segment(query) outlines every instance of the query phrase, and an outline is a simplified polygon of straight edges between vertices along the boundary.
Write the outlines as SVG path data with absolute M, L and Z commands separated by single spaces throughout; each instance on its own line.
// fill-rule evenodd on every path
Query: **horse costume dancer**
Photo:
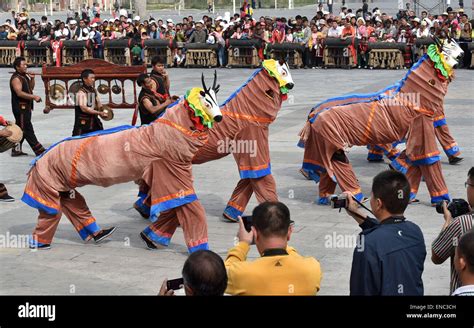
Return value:
M 344 150 L 354 145 L 364 146 L 373 144 L 386 145 L 405 140 L 407 144 L 406 157 L 416 174 L 408 175 L 411 185 L 417 187 L 422 174 L 425 178 L 431 197 L 431 202 L 436 203 L 444 199 L 450 199 L 441 170 L 439 152 L 437 148 L 433 123 L 438 108 L 442 108 L 448 84 L 452 80 L 449 74 L 445 76 L 443 72 L 449 72 L 463 54 L 459 46 L 453 41 L 447 40 L 442 43 L 437 39 L 438 45 L 431 45 L 428 52 L 412 67 L 403 79 L 396 84 L 371 95 L 351 95 L 339 98 L 334 98 L 315 107 L 311 112 L 307 122 L 300 134 L 301 138 L 299 145 L 305 148 L 303 168 L 314 181 L 320 182 L 318 204 L 328 204 L 330 195 L 334 193 L 337 182 L 343 191 L 351 191 L 359 201 L 364 197 Z M 412 103 L 413 94 L 419 95 L 419 104 Z
M 276 187 L 271 171 L 268 138 L 268 127 L 275 119 L 283 101 L 287 98 L 288 90 L 293 88 L 294 84 L 286 63 L 271 59 L 263 61 L 262 68 L 255 71 L 250 78 L 221 105 L 221 111 L 225 119 L 209 132 L 209 141 L 195 154 L 192 164 L 200 164 L 219 159 L 233 153 L 240 173 L 240 179 L 224 211 L 224 217 L 232 221 L 237 221 L 237 217 L 243 213 L 253 193 L 255 193 L 259 202 L 277 200 Z M 155 220 L 153 216 L 155 209 L 151 206 L 151 214 L 145 200 L 147 196 L 143 189 L 134 207 L 138 210 L 143 217 Z M 252 142 L 256 143 L 255 154 L 248 151 L 238 152 L 234 150 L 239 143 L 244 144 Z M 160 231 L 164 235 L 172 235 L 176 227 L 172 226 L 167 228 L 163 226 Z
M 35 159 L 30 172 L 22 200 L 27 204 L 39 210 L 38 222 L 33 234 L 32 247 L 49 248 L 63 212 L 72 223 L 83 240 L 87 241 L 102 233 L 82 196 L 75 188 L 87 185 L 94 185 L 106 187 L 116 184 L 143 179 L 147 182 L 153 180 L 167 182 L 153 185 L 150 191 L 151 200 L 157 210 L 173 216 L 183 228 L 186 243 L 190 252 L 202 248 L 207 248 L 207 225 L 204 211 L 194 192 L 191 160 L 198 149 L 203 146 L 208 137 L 208 129 L 222 118 L 214 90 L 208 89 L 203 85 L 204 89 L 196 88 L 189 90 L 184 98 L 172 105 L 163 116 L 149 125 L 139 127 L 124 126 L 66 139 L 50 147 L 46 153 Z

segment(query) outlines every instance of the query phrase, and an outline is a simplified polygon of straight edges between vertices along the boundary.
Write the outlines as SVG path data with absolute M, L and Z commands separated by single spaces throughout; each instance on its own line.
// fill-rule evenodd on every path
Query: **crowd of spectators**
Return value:
M 183 17 L 181 21 L 176 22 L 171 19 L 154 18 L 144 19 L 138 16 L 133 17 L 127 10 L 116 6 L 113 19 L 102 19 L 99 5 L 95 4 L 91 8 L 85 7 L 79 12 L 68 11 L 68 16 L 65 21 L 59 20 L 49 21 L 45 15 L 38 20 L 31 17 L 25 9 L 20 13 L 12 12 L 12 19 L 8 19 L 0 28 L 0 40 L 37 40 L 42 42 L 56 40 L 90 40 L 96 48 L 101 48 L 104 40 L 112 40 L 130 38 L 137 41 L 149 39 L 164 39 L 177 41 L 180 50 L 175 50 L 175 61 L 179 64 L 184 65 L 185 43 L 197 43 L 218 44 L 219 66 L 226 66 L 226 43 L 228 39 L 255 40 L 260 41 L 259 55 L 263 60 L 268 54 L 265 50 L 265 45 L 279 43 L 297 43 L 305 47 L 304 62 L 305 67 L 314 67 L 320 64 L 326 38 L 355 38 L 361 41 L 360 52 L 365 53 L 367 42 L 391 42 L 406 43 L 408 47 L 413 47 L 416 39 L 429 37 L 442 31 L 460 42 L 465 51 L 473 36 L 472 22 L 462 8 L 455 10 L 449 7 L 446 12 L 436 14 L 425 11 L 421 11 L 421 16 L 417 16 L 414 11 L 401 10 L 393 16 L 376 8 L 369 10 L 366 2 L 362 7 L 356 10 L 343 6 L 338 13 L 326 11 L 323 5 L 319 5 L 318 10 L 313 17 L 297 16 L 288 18 L 282 17 L 254 17 L 251 9 L 242 7 L 239 15 L 213 17 L 206 15 L 197 20 L 192 16 Z M 464 66 L 470 65 L 470 53 L 465 57 Z M 101 52 L 97 51 L 96 56 L 102 56 Z

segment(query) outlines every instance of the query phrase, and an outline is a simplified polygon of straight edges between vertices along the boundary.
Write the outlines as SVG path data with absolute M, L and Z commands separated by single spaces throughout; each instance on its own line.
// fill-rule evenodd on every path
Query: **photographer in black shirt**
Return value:
M 378 174 L 373 180 L 370 202 L 371 208 L 376 219 L 368 217 L 359 210 L 358 204 L 349 193 L 344 193 L 347 197 L 346 212 L 358 222 L 362 230 L 360 234 L 360 242 L 354 251 L 350 281 L 350 295 L 423 295 L 423 285 L 422 276 L 426 252 L 423 235 L 419 227 L 414 223 L 406 220 L 404 212 L 409 202 L 410 192 L 410 184 L 404 175 L 398 172 L 390 171 L 385 171 Z

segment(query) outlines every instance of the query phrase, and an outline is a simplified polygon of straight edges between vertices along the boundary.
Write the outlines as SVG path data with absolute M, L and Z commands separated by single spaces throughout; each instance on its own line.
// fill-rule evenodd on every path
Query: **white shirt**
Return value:
M 452 296 L 474 296 L 474 285 L 466 285 L 458 288 L 453 292 Z
M 206 44 L 215 44 L 215 37 L 213 35 L 209 35 L 206 42 L 208 43 Z
M 328 32 L 327 37 L 340 37 L 342 33 L 342 30 L 340 26 L 339 26 L 335 28 L 332 27 L 328 29 Z
M 429 35 L 429 29 L 427 28 L 425 28 L 422 32 L 421 28 L 417 30 L 416 35 L 417 38 L 426 37 L 430 36 Z
M 55 37 L 64 38 L 62 37 L 67 37 L 69 34 L 69 30 L 67 28 L 63 28 L 65 29 L 55 31 L 55 33 L 54 31 Z

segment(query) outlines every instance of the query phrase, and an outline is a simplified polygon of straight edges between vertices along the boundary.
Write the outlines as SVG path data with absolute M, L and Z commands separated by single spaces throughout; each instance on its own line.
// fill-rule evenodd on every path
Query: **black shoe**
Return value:
M 141 238 L 147 248 L 147 249 L 152 250 L 156 250 L 157 248 L 151 240 L 142 232 L 141 231 L 140 236 Z
M 49 244 L 44 244 L 40 245 L 30 245 L 30 249 L 34 250 L 36 249 L 43 250 L 47 250 L 51 248 L 51 245 Z
M 111 227 L 111 228 L 103 230 L 93 237 L 95 241 L 95 243 L 99 243 L 104 239 L 112 234 L 116 229 L 116 227 Z
M 239 222 L 227 214 L 225 213 L 222 214 L 222 215 L 225 220 L 225 221 L 234 223 Z
M 28 154 L 21 151 L 12 151 L 11 156 L 12 157 L 27 156 L 28 156 Z
M 450 156 L 449 159 L 449 163 L 450 165 L 454 165 L 462 161 L 464 159 L 460 157 Z
M 1 197 L 0 198 L 0 202 L 14 202 L 15 200 L 14 198 L 7 194 Z
M 368 162 L 376 163 L 383 162 L 384 162 L 384 161 L 383 157 L 382 159 L 369 159 L 368 157 L 367 161 L 368 159 Z
M 134 204 L 133 207 L 142 217 L 142 218 L 147 219 L 149 219 L 149 214 L 143 211 L 138 205 Z
M 308 180 L 312 180 L 310 176 L 307 171 L 302 168 L 298 171 Z

